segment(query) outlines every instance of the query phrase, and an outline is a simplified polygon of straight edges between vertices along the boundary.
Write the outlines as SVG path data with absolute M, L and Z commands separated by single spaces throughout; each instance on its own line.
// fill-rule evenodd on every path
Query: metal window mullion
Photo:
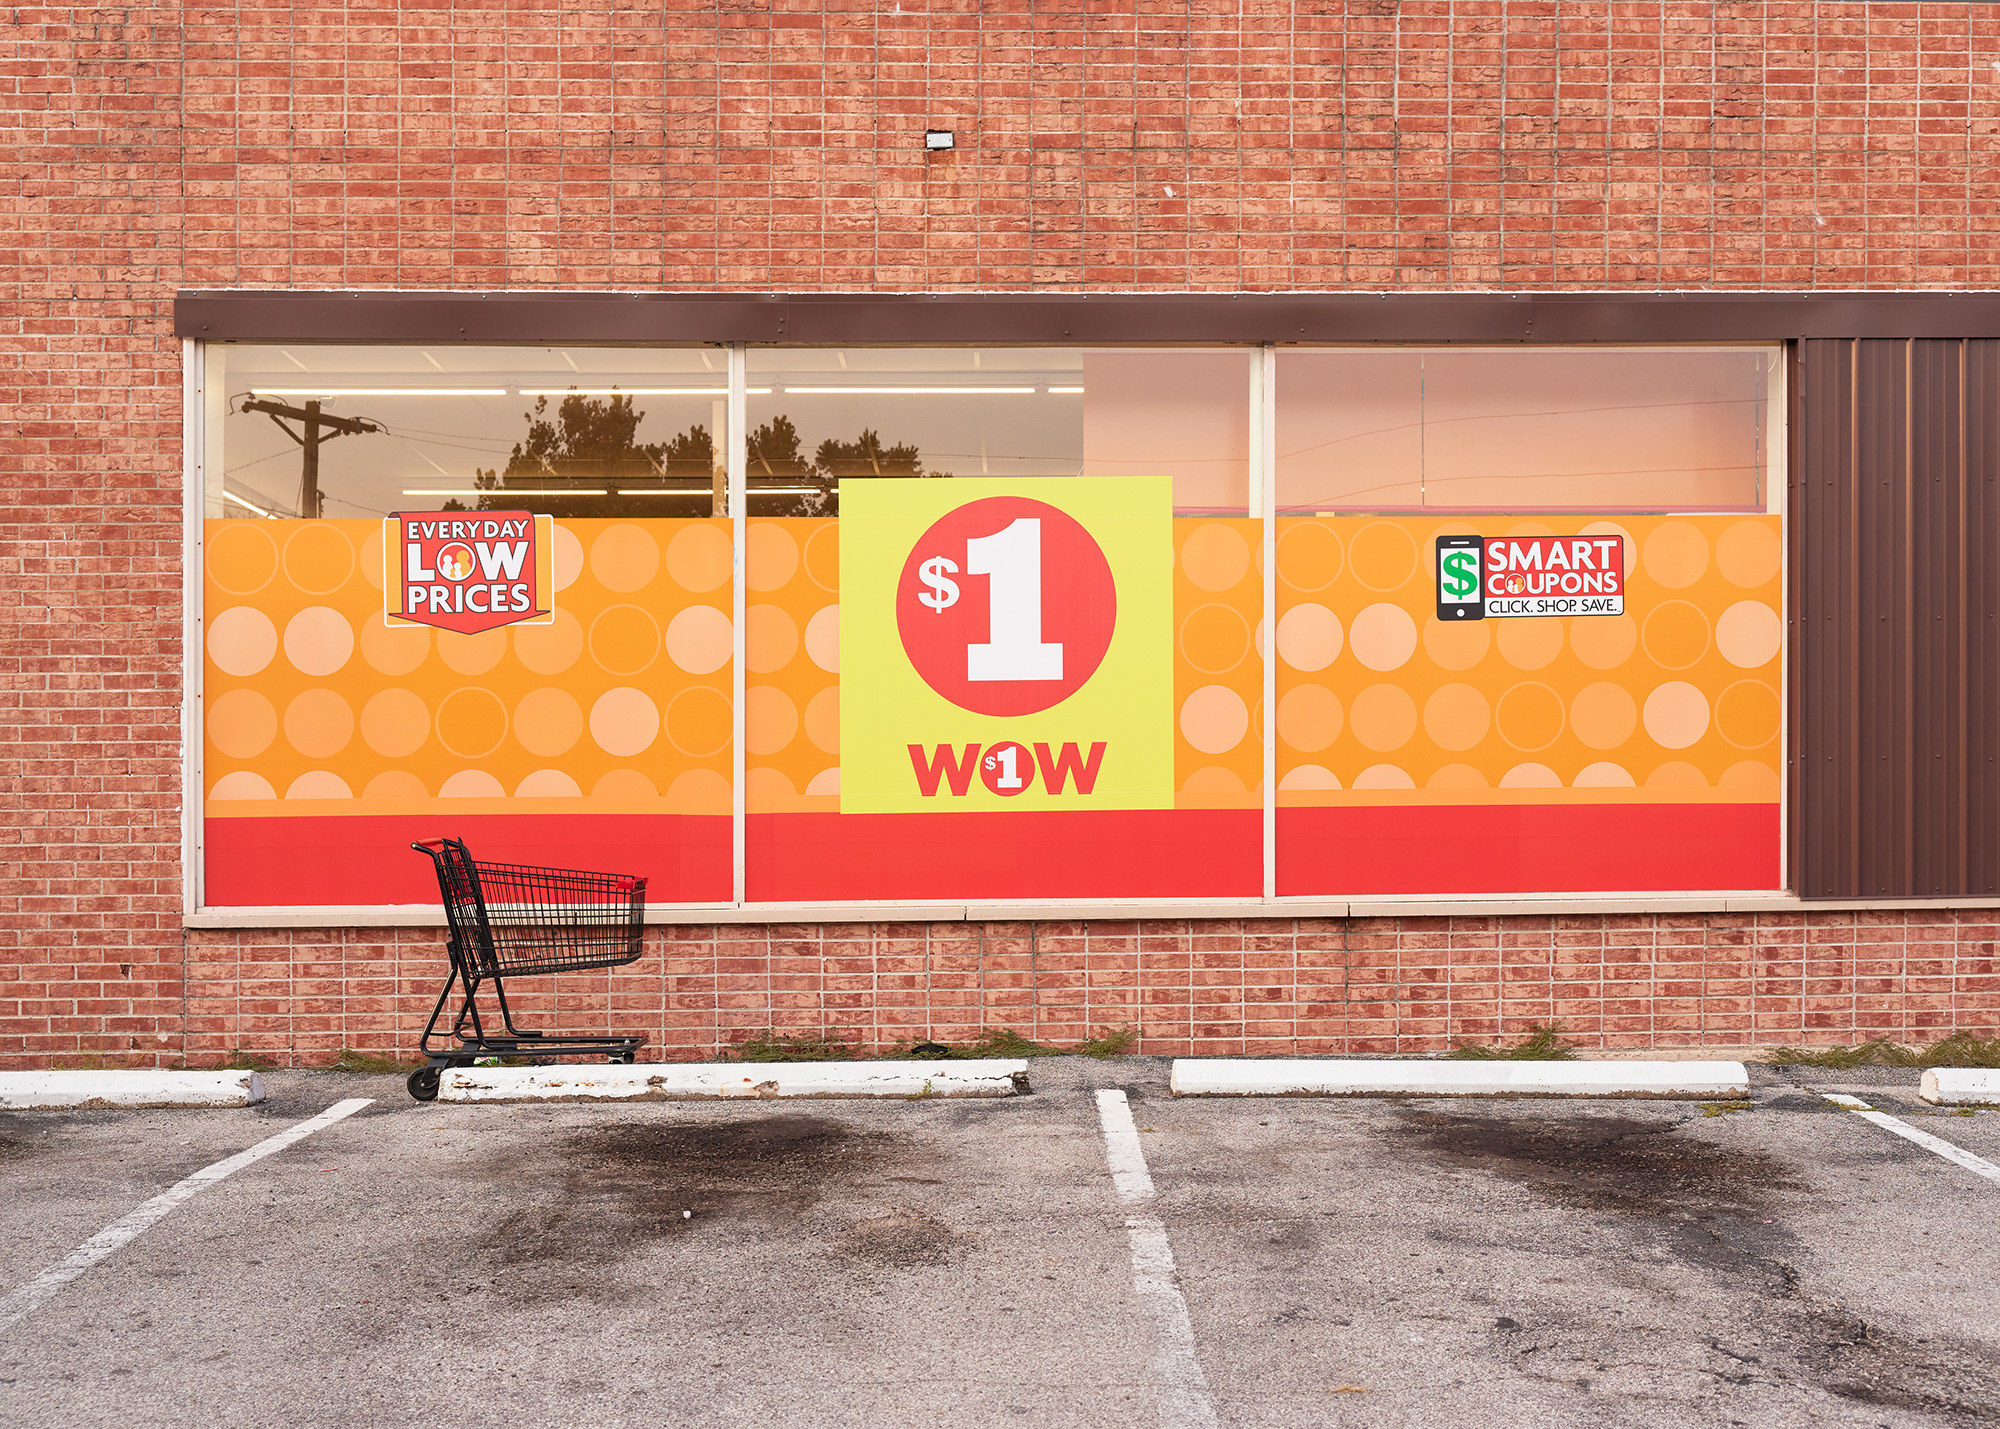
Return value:
M 201 579 L 204 562 L 204 523 L 206 486 L 203 413 L 205 365 L 202 345 L 192 339 L 183 341 L 183 503 L 182 787 L 181 791 L 182 849 L 182 913 L 193 914 L 201 908 L 203 848 L 201 815 L 205 782 L 202 754 L 202 634 Z
M 1772 367 L 1764 385 L 1764 510 L 1778 516 L 1778 890 L 1792 894 L 1792 881 L 1798 872 L 1792 858 L 1792 821 L 1798 817 L 1792 790 L 1792 762 L 1800 737 L 1792 719 L 1792 643 L 1799 636 L 1792 626 L 1798 602 L 1792 598 L 1792 445 L 1797 436 L 1792 431 L 1792 344 L 1782 341 L 1770 359 Z
M 743 343 L 732 343 L 729 350 L 729 378 L 727 448 L 728 514 L 732 527 L 732 845 L 733 903 L 740 908 L 746 900 L 746 717 L 747 437 L 746 357 Z
M 1260 498 L 1257 513 L 1261 519 L 1263 640 L 1262 659 L 1262 896 L 1268 900 L 1277 896 L 1276 862 L 1277 858 L 1275 783 L 1275 652 L 1276 493 L 1275 391 L 1276 349 L 1268 343 L 1259 351 L 1260 374 L 1257 395 L 1260 410 L 1253 425 L 1257 445 L 1251 456 L 1257 467 L 1255 483 Z

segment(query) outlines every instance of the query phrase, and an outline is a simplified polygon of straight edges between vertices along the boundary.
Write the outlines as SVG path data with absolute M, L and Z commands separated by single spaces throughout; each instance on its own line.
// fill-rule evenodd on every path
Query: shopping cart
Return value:
M 428 1062 L 407 1079 L 411 1095 L 422 1102 L 436 1098 L 444 1068 L 470 1065 L 484 1057 L 527 1057 L 539 1061 L 565 1056 L 601 1056 L 613 1062 L 632 1063 L 646 1036 L 567 1036 L 516 1028 L 504 993 L 504 980 L 628 964 L 641 955 L 645 879 L 631 876 L 474 861 L 462 841 L 441 837 L 411 845 L 433 859 L 449 927 L 450 973 L 419 1044 Z M 487 1033 L 478 1008 L 478 991 L 490 982 L 506 1034 Z M 457 984 L 464 997 L 447 1035 L 438 1033 L 438 1024 Z

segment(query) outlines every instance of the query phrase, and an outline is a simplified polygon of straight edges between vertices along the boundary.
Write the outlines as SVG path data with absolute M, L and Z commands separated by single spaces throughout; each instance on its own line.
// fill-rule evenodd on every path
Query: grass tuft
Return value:
M 1099 1036 L 1087 1039 L 1071 1048 L 1036 1042 L 1012 1028 L 986 1028 L 975 1041 L 965 1044 L 943 1044 L 920 1042 L 892 1055 L 898 1059 L 937 1060 L 966 1060 L 996 1058 L 1030 1058 L 1080 1054 L 1102 1060 L 1127 1054 L 1136 1041 L 1136 1033 L 1130 1028 L 1109 1029 Z
M 326 1069 L 347 1073 L 365 1075 L 404 1075 L 422 1065 L 422 1061 L 403 1062 L 392 1055 L 377 1054 L 346 1047 Z
M 1101 1037 L 1087 1039 L 1075 1049 L 1084 1055 L 1101 1060 L 1126 1055 L 1137 1042 L 1137 1033 L 1133 1028 L 1126 1027 L 1108 1030 Z
M 1552 1023 L 1535 1027 L 1524 1041 L 1511 1048 L 1460 1043 L 1445 1055 L 1449 1060 L 1510 1060 L 1535 1061 L 1576 1059 L 1574 1049 L 1565 1039 L 1560 1025 Z
M 725 1060 L 759 1063 L 852 1060 L 855 1054 L 854 1046 L 837 1039 L 839 1035 L 826 1033 L 781 1034 L 774 1029 L 768 1029 L 762 1033 L 755 1034 L 727 1049 Z
M 1934 1044 L 1926 1052 L 1926 1064 L 1932 1066 L 1971 1067 L 2000 1069 L 2000 1035 L 1985 1038 L 1969 1031 L 1960 1031 Z
M 237 1048 L 219 1065 L 218 1070 L 265 1072 L 275 1070 L 277 1064 L 262 1054 Z
M 54 1065 L 57 1070 L 85 1070 L 92 1071 L 113 1069 L 115 1065 L 101 1053 L 88 1053 L 72 1056 L 60 1056 L 55 1059 Z
M 1063 1050 L 1051 1045 L 1038 1043 L 1010 1028 L 990 1028 L 983 1031 L 978 1039 L 971 1043 L 951 1048 L 950 1054 L 954 1059 L 1031 1058 L 1061 1055 Z
M 1840 1070 L 1868 1066 L 1915 1068 L 1940 1066 L 1957 1067 L 2000 1068 L 2000 1036 L 1984 1037 L 1969 1031 L 1959 1031 L 1925 1048 L 1901 1044 L 1886 1038 L 1875 1038 L 1852 1046 L 1782 1048 L 1768 1054 L 1769 1063 Z

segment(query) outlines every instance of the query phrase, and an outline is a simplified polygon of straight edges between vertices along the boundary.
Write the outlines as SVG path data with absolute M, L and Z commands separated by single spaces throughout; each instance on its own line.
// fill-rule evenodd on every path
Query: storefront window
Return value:
M 425 903 L 429 866 L 402 849 L 448 825 L 486 856 L 640 871 L 661 904 L 1082 899 L 1509 893 L 1774 886 L 1781 768 L 1783 369 L 1779 348 L 479 348 L 213 344 L 202 349 L 199 820 L 204 901 L 215 906 Z
M 481 858 L 642 870 L 659 902 L 725 902 L 731 897 L 732 541 L 724 511 L 728 351 L 215 345 L 204 350 L 203 727 L 200 764 L 204 897 L 209 904 L 400 904 L 427 900 L 429 872 L 407 846 L 446 827 L 461 833 Z
M 1286 349 L 1277 356 L 1277 504 L 1286 512 L 1437 511 L 1764 511 L 1774 490 L 1783 445 L 1772 437 L 1782 365 L 1773 347 L 1639 349 Z
M 1173 892 L 1253 896 L 1259 891 L 1261 746 L 1254 728 L 1263 668 L 1252 641 L 1261 606 L 1256 521 L 1248 520 L 1253 352 L 1240 350 L 752 349 L 748 352 L 745 763 L 747 886 L 751 899 L 1140 896 Z
M 1777 883 L 1783 631 L 1781 493 L 1781 354 L 1777 348 L 1400 349 L 1284 350 L 1277 355 L 1276 880 L 1280 894 L 1485 894 L 1664 888 L 1767 888 Z

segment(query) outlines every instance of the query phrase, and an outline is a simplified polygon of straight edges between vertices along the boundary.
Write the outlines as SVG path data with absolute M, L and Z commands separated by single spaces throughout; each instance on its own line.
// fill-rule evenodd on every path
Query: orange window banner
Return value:
M 1280 520 L 1277 534 L 1276 757 L 1280 893 L 1448 893 L 1775 887 L 1779 879 L 1783 618 L 1781 519 L 1774 515 L 1621 516 L 1615 519 L 1299 517 Z
M 205 525 L 203 696 L 204 901 L 216 905 L 422 904 L 436 897 L 435 877 L 407 844 L 443 832 L 464 836 L 482 859 L 605 868 L 647 876 L 656 901 L 721 901 L 730 897 L 732 542 L 727 520 L 561 520 L 508 512 L 422 513 L 414 568 L 427 588 L 423 611 L 407 602 L 413 558 L 393 519 L 213 520 Z M 525 603 L 533 613 L 489 609 L 495 584 L 509 607 Z M 461 613 L 500 621 L 474 629 L 454 628 Z M 438 620 L 395 618 L 412 610 Z
M 1175 802 L 1172 491 L 1169 477 L 1084 480 L 876 479 L 844 483 L 840 567 L 842 625 L 840 809 L 844 813 L 1173 809 Z

